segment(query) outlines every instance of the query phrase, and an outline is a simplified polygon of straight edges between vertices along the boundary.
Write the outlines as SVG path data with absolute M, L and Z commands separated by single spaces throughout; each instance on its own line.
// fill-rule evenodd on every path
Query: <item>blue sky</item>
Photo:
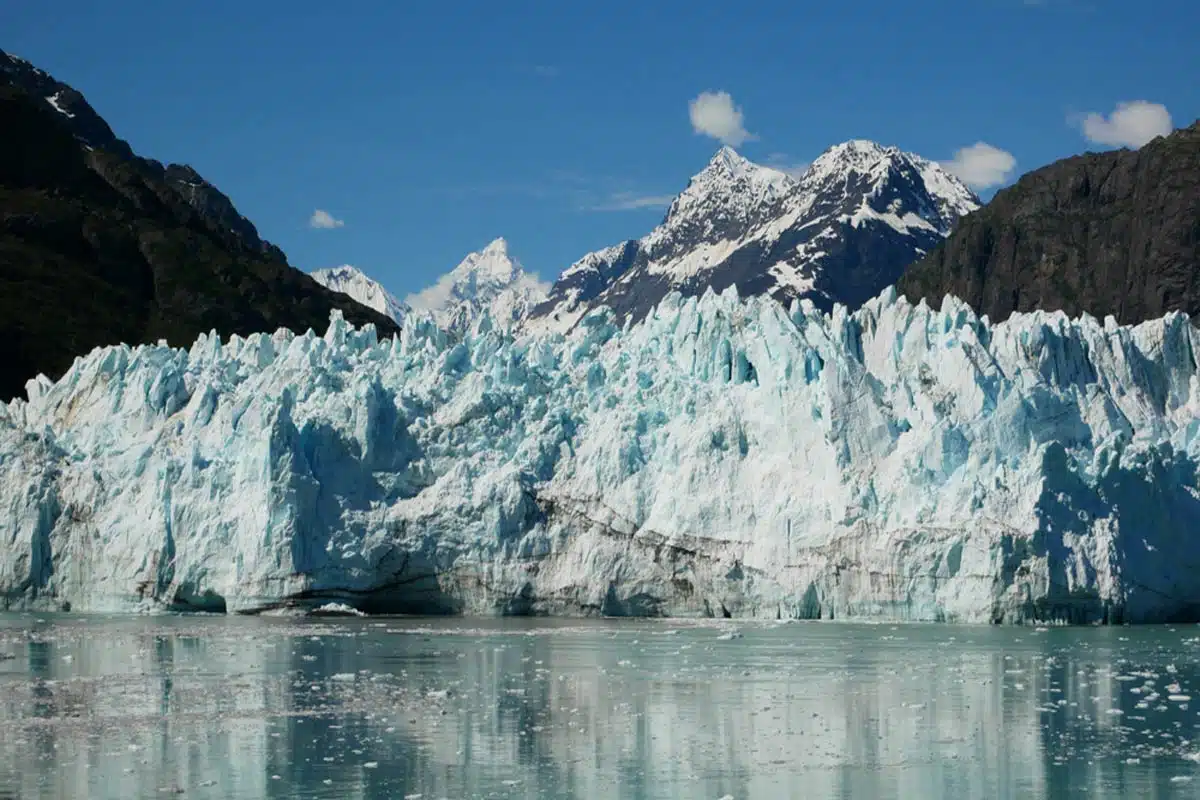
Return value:
M 1163 124 L 1161 104 L 1178 127 L 1200 117 L 1200 4 L 1193 0 L 934 0 L 731 4 L 694 0 L 615 0 L 593 4 L 554 2 L 321 2 L 266 0 L 188 3 L 66 1 L 8 4 L 0 47 L 22 56 L 82 91 L 119 134 L 145 156 L 191 164 L 215 184 L 302 270 L 353 263 L 401 295 L 417 290 L 495 237 L 503 235 L 524 265 L 549 279 L 585 252 L 648 232 L 662 216 L 661 198 L 677 193 L 721 144 L 694 128 L 689 104 L 703 93 L 727 93 L 741 128 L 718 99 L 701 104 L 700 126 L 725 137 L 751 160 L 792 165 L 810 161 L 828 146 L 849 138 L 870 138 L 943 161 L 981 141 L 997 149 L 967 151 L 980 182 L 993 183 L 1012 155 L 1012 176 L 1068 155 L 1138 136 Z M 345 224 L 330 229 L 309 226 L 317 208 Z M 1154 103 L 1109 118 L 1121 102 Z

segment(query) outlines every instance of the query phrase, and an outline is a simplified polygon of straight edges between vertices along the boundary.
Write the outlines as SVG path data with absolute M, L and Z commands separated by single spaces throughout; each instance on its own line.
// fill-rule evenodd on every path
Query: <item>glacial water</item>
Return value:
M 399 618 L 104 617 L 0 614 L 0 798 L 289 798 L 828 798 L 1191 797 L 1200 789 L 1200 627 L 1034 628 L 840 623 L 732 624 L 728 622 L 485 620 Z

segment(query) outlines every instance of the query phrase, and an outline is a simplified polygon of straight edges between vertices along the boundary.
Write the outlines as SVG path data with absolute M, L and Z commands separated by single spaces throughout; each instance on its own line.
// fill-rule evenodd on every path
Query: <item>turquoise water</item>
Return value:
M 120 618 L 0 614 L 0 798 L 274 797 L 349 798 L 824 798 L 1193 797 L 1200 791 L 1200 627 L 1050 629 L 837 623 L 703 624 L 674 621 L 592 621 L 154 617 Z

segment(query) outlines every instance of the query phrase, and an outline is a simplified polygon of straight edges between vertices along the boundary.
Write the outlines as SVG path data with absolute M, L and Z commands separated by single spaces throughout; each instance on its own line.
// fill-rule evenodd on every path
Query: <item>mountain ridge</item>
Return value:
M 1015 184 L 999 191 L 988 205 L 965 219 L 947 241 L 910 267 L 896 285 L 913 300 L 924 298 L 936 302 L 951 293 L 997 322 L 1018 311 L 1061 310 L 1074 317 L 1086 312 L 1100 319 L 1111 314 L 1120 323 L 1138 323 L 1177 310 L 1200 316 L 1200 121 L 1196 122 L 1133 150 L 1121 149 L 1069 157 L 1022 175 Z
M 123 342 L 190 344 L 201 333 L 216 330 L 226 336 L 289 328 L 297 332 L 324 327 L 333 308 L 346 307 L 346 316 L 358 324 L 373 323 L 383 334 L 397 329 L 390 319 L 356 303 L 344 307 L 333 293 L 289 264 L 281 250 L 263 239 L 226 197 L 189 167 L 140 158 L 112 130 L 77 91 L 24 60 L 0 51 L 0 220 L 0 335 L 9 349 L 0 365 L 0 399 L 22 395 L 26 382 L 43 373 L 54 378 L 95 347 Z
M 384 314 L 399 324 L 412 310 L 407 304 L 400 300 L 380 283 L 361 270 L 350 265 L 341 265 L 337 267 L 318 269 L 308 273 L 320 284 L 334 291 L 347 296 L 359 303 Z
M 639 319 L 671 290 L 694 296 L 710 288 L 719 292 L 735 283 L 746 296 L 767 294 L 783 302 L 806 297 L 826 310 L 839 301 L 853 309 L 893 282 L 907 265 L 941 242 L 961 217 L 979 208 L 979 199 L 960 181 L 935 162 L 860 138 L 830 147 L 798 178 L 748 160 L 728 146 L 722 147 L 672 202 L 661 223 L 645 236 L 587 254 L 561 273 L 546 301 L 533 310 L 530 327 L 567 330 L 592 308 L 605 304 L 621 315 Z

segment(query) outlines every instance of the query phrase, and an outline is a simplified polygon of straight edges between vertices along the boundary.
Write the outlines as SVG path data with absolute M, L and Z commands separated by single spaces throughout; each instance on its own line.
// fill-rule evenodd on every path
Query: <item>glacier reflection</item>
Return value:
M 538 797 L 553 798 L 964 797 L 1173 796 L 1196 787 L 1199 715 L 1188 700 L 1197 680 L 1195 628 L 1033 629 L 812 623 L 731 627 L 680 622 L 571 622 L 380 619 L 338 621 L 247 619 L 215 617 L 121 619 L 6 615 L 0 626 L 0 797 L 136 797 L 183 793 L 190 797 Z

